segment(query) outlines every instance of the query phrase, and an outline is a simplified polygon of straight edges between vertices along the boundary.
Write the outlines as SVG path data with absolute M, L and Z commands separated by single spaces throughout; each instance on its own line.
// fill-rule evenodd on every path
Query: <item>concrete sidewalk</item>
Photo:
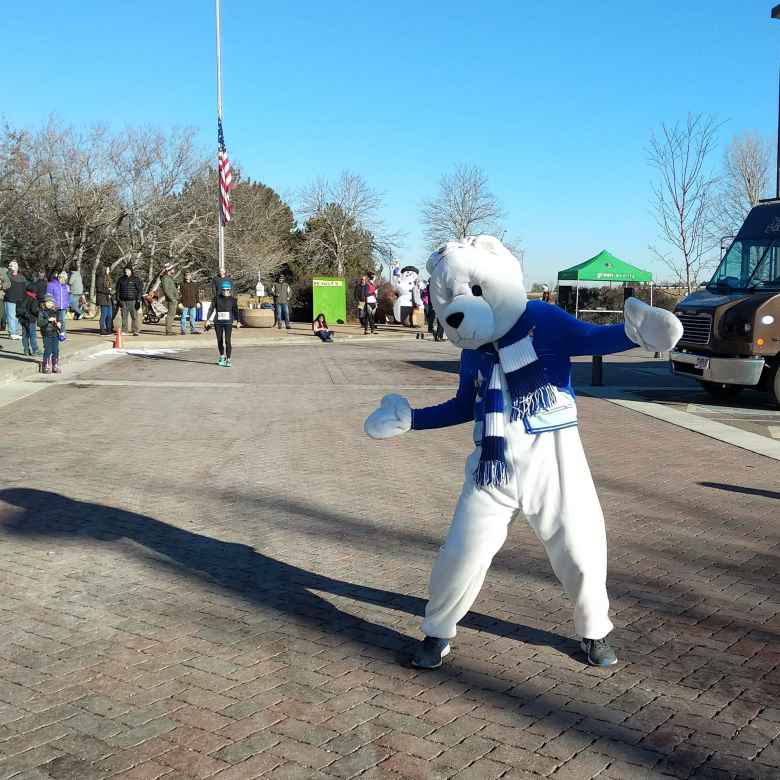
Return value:
M 604 357 L 603 386 L 593 386 L 591 358 L 577 359 L 573 366 L 572 379 L 578 393 L 603 399 L 615 404 L 775 460 L 780 460 L 780 411 L 770 403 L 767 394 L 756 390 L 747 389 L 733 401 L 727 402 L 714 400 L 695 379 L 674 375 L 671 371 L 667 354 L 658 359 L 639 348 L 628 352 Z
M 60 344 L 61 359 L 64 369 L 69 363 L 112 348 L 115 336 L 100 336 L 97 320 L 69 320 L 67 322 L 67 339 Z M 165 334 L 164 324 L 142 326 L 140 336 L 123 335 L 123 348 L 129 350 L 215 348 L 215 338 L 213 332 L 170 336 Z M 319 343 L 317 338 L 312 332 L 310 323 L 294 322 L 289 331 L 275 328 L 240 328 L 235 330 L 233 340 L 237 347 Z M 0 383 L 25 379 L 39 373 L 41 358 L 25 357 L 22 353 L 21 341 L 11 340 L 6 332 L 0 335 Z M 377 335 L 364 336 L 361 326 L 356 323 L 332 326 L 336 340 L 363 339 L 376 341 L 390 339 L 414 339 L 418 331 L 394 325 L 379 325 Z

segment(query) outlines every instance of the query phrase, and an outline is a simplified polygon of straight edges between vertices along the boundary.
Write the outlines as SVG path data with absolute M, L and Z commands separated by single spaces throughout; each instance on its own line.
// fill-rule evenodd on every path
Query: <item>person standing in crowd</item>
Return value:
M 6 329 L 6 321 L 5 304 L 4 302 L 6 289 L 10 285 L 9 272 L 7 268 L 8 267 L 0 266 L 0 332 Z
M 423 295 L 427 297 L 427 303 L 424 296 L 423 299 L 428 332 L 433 335 L 435 341 L 437 342 L 446 340 L 443 327 L 436 314 L 432 303 L 430 291 L 430 281 L 423 291 Z
M 36 272 L 36 278 L 32 284 L 32 288 L 36 295 L 36 297 L 39 307 L 42 305 L 47 292 L 48 284 L 47 273 L 45 269 L 41 269 Z
M 430 282 L 428 282 L 421 294 L 423 304 L 427 330 L 429 334 L 434 335 L 435 313 L 431 299 L 430 292 Z
M 363 274 L 355 286 L 354 293 L 354 299 L 356 303 L 358 311 L 358 317 L 361 325 L 366 331 L 365 308 L 365 286 L 368 280 L 367 274 Z
M 47 293 L 53 297 L 58 318 L 61 328 L 60 332 L 64 334 L 66 331 L 66 316 L 70 302 L 70 295 L 69 286 L 67 282 L 68 275 L 64 271 L 53 277 L 47 286 Z
M 116 298 L 121 310 L 121 324 L 123 333 L 127 334 L 128 318 L 132 318 L 132 334 L 137 337 L 140 333 L 140 317 L 141 301 L 143 294 L 143 286 L 139 277 L 135 274 L 131 265 L 127 265 L 123 271 L 123 275 L 118 279 L 116 287 Z
M 222 286 L 223 282 L 228 282 L 232 290 L 234 286 L 233 280 L 224 269 L 220 269 L 212 281 L 212 299 L 215 303 L 219 298 L 221 294 Z
M 333 332 L 328 327 L 324 313 L 319 313 L 312 324 L 312 329 L 315 335 L 319 337 L 324 342 L 333 342 Z
M 39 313 L 38 321 L 44 346 L 42 373 L 61 373 L 59 362 L 59 346 L 62 327 L 58 317 L 58 312 L 53 295 L 47 293 Z
M 99 330 L 101 335 L 108 335 L 112 333 L 113 329 L 113 317 L 114 313 L 112 295 L 112 284 L 108 265 L 103 265 L 96 275 L 95 284 L 95 288 L 96 304 L 100 309 Z
M 80 272 L 78 269 L 71 271 L 68 279 L 69 291 L 69 305 L 74 314 L 74 319 L 77 320 L 81 318 L 83 312 L 84 298 L 84 291 L 83 280 Z
M 16 313 L 18 304 L 22 302 L 26 294 L 27 280 L 19 271 L 19 267 L 17 261 L 11 261 L 8 266 L 8 280 L 5 292 L 5 299 L 4 299 L 7 324 L 10 338 L 14 340 L 20 340 L 21 336 L 18 332 L 19 328 Z
M 33 285 L 28 285 L 25 296 L 21 302 L 17 304 L 17 310 L 16 315 L 21 329 L 22 349 L 25 355 L 33 356 L 38 354 L 37 331 L 39 308 L 37 297 Z
M 281 329 L 283 321 L 287 330 L 290 330 L 289 311 L 289 302 L 292 294 L 290 286 L 281 275 L 271 287 L 271 293 L 274 298 L 277 320 L 277 327 Z
M 175 325 L 175 319 L 178 307 L 179 297 L 177 286 L 173 278 L 174 272 L 173 266 L 165 266 L 161 273 L 161 288 L 166 300 L 167 313 L 165 323 L 166 335 L 178 335 Z
M 239 314 L 236 298 L 232 294 L 232 283 L 225 278 L 222 282 L 220 294 L 215 301 L 206 323 L 205 329 L 209 330 L 213 321 L 219 354 L 218 366 L 231 367 L 232 343 L 231 339 L 233 326 L 240 327 Z
M 367 274 L 363 295 L 365 302 L 364 331 L 364 335 L 369 333 L 374 334 L 377 332 L 376 323 L 376 316 L 378 300 L 377 295 L 377 286 L 375 280 L 375 275 L 372 271 Z
M 190 333 L 195 334 L 199 332 L 196 325 L 197 313 L 197 308 L 200 307 L 198 286 L 192 281 L 192 274 L 186 271 L 184 281 L 181 286 L 180 293 L 180 299 L 182 307 L 180 323 L 180 334 L 185 336 L 185 324 L 189 320 Z

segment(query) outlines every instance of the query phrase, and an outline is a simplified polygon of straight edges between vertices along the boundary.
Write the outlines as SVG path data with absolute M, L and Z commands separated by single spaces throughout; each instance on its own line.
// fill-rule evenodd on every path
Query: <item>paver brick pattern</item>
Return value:
M 214 367 L 212 351 L 196 350 L 165 358 L 122 358 L 82 375 L 127 381 L 113 386 L 56 385 L 2 409 L 0 514 L 0 778 L 33 778 L 414 778 L 772 778 L 780 777 L 779 464 L 597 400 L 581 399 L 581 430 L 607 517 L 610 551 L 609 584 L 621 664 L 610 671 L 585 667 L 571 634 L 570 607 L 528 525 L 519 517 L 455 643 L 455 654 L 442 669 L 424 675 L 397 662 L 418 632 L 431 562 L 450 520 L 471 438 L 468 426 L 373 443 L 362 434 L 362 421 L 385 392 L 405 392 L 416 406 L 443 401 L 453 393 L 457 355 L 447 344 L 365 343 L 239 349 L 230 372 Z M 154 385 L 161 380 L 191 383 L 179 389 Z

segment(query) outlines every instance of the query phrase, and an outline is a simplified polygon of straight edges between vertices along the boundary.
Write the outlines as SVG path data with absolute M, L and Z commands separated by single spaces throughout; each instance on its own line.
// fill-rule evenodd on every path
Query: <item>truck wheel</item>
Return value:
M 768 387 L 767 388 L 770 402 L 774 404 L 775 406 L 780 407 L 780 366 L 776 366 L 769 375 Z
M 700 384 L 712 397 L 720 401 L 728 402 L 737 398 L 744 388 L 739 385 L 724 384 L 701 380 Z

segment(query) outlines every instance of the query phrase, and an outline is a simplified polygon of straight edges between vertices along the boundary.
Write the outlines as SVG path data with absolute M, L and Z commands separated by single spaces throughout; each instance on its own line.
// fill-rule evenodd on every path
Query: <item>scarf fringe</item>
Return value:
M 497 485 L 505 485 L 508 481 L 508 474 L 507 465 L 504 460 L 481 460 L 474 472 L 474 481 L 478 486 L 483 487 Z
M 512 399 L 512 408 L 510 421 L 514 423 L 517 419 L 538 414 L 543 411 L 548 410 L 554 407 L 558 400 L 558 393 L 556 387 L 548 383 L 538 388 L 531 393 L 523 396 Z

